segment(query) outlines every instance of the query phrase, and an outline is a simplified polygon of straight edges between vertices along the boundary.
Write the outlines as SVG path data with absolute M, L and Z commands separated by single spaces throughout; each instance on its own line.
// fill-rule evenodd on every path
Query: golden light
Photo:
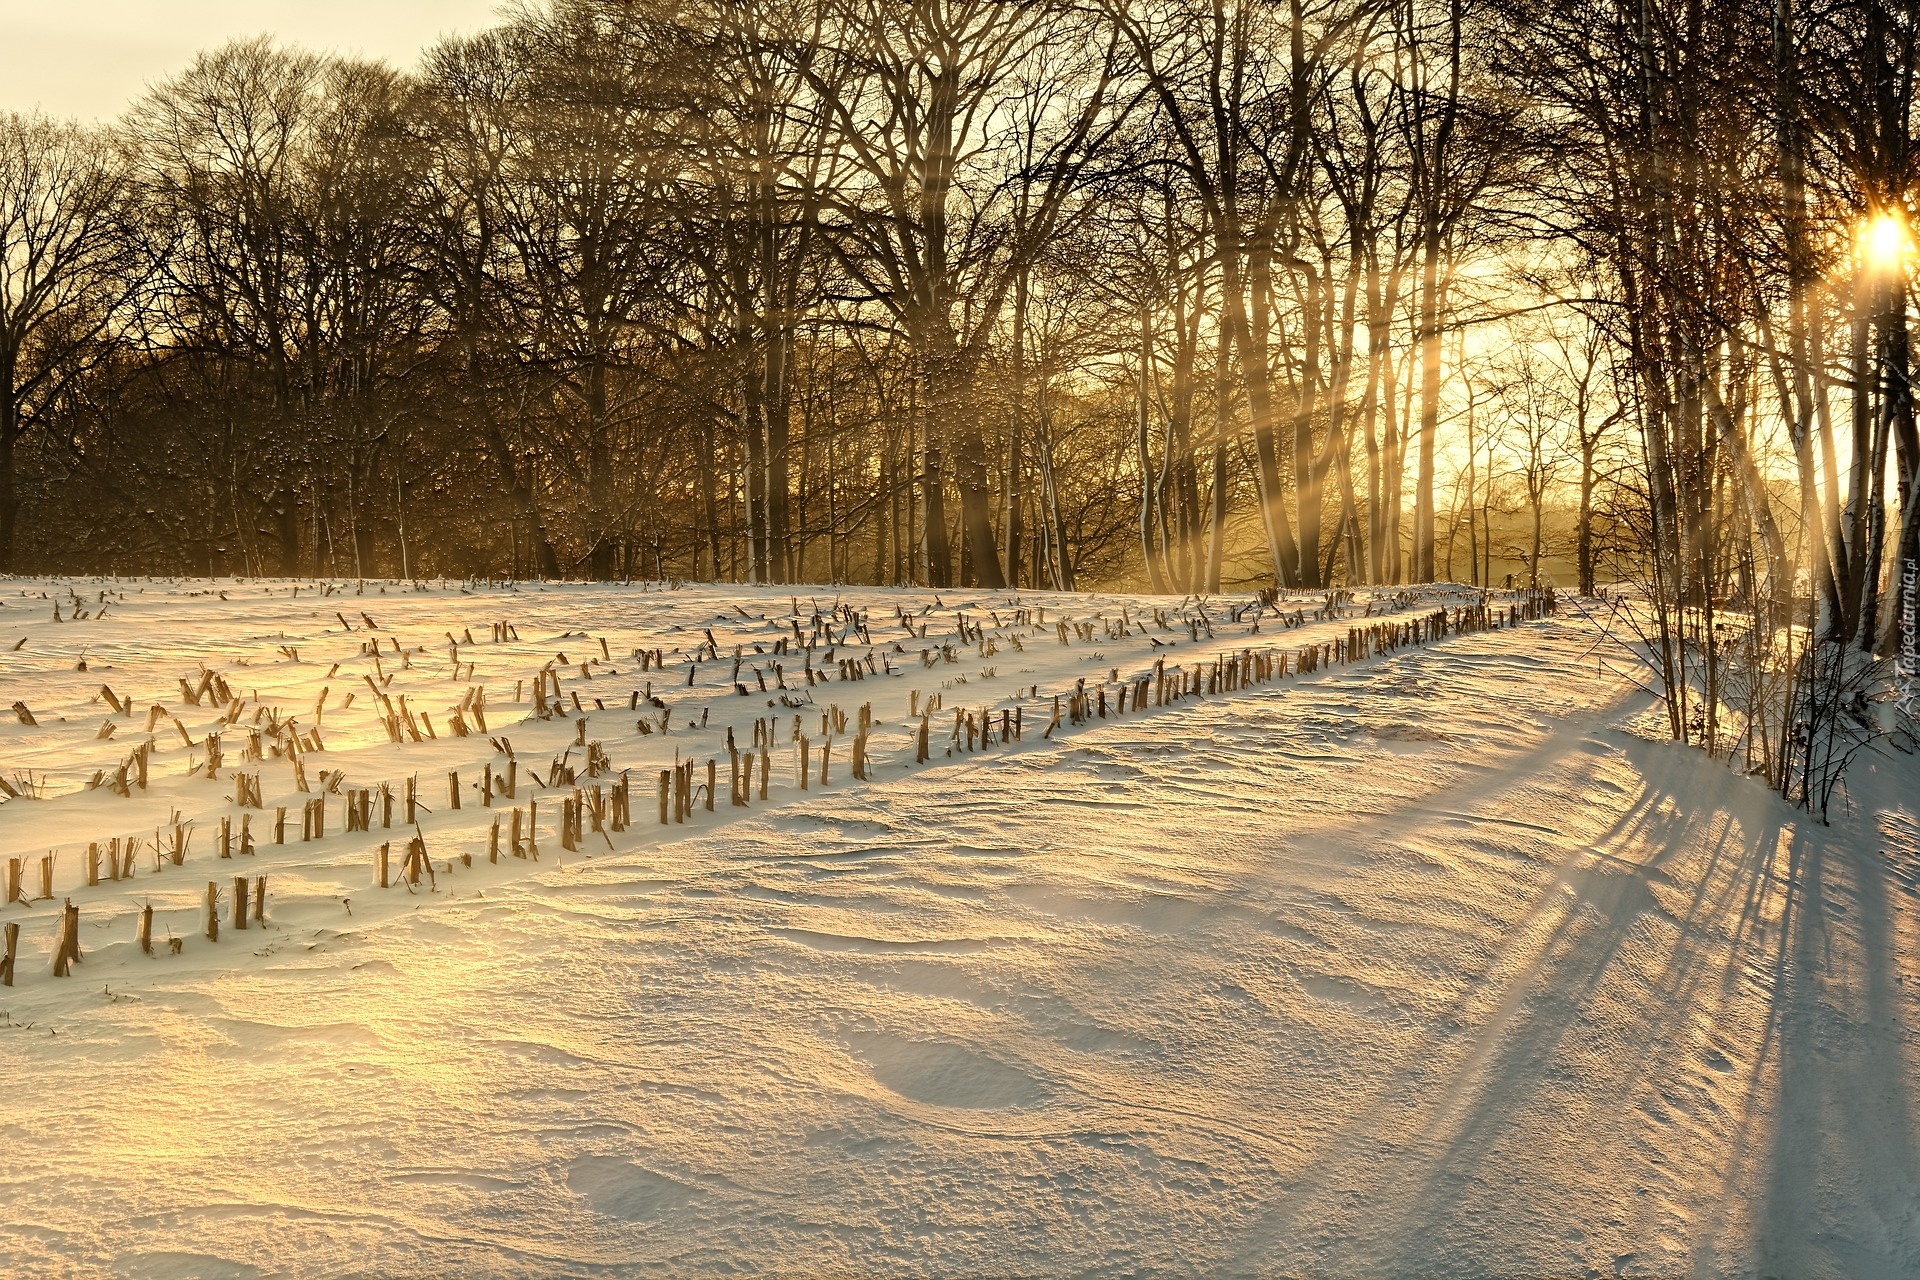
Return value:
M 1862 230 L 1861 239 L 1865 260 L 1869 266 L 1882 270 L 1896 269 L 1903 263 L 1907 245 L 1906 227 L 1895 214 L 1886 211 L 1870 219 Z

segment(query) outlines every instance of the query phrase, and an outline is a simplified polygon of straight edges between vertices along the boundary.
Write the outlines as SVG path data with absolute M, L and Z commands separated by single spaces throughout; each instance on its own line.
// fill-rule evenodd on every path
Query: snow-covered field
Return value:
M 41 793 L 0 803 L 0 847 L 38 897 L 40 855 L 56 850 L 52 899 L 4 909 L 22 927 L 15 987 L 0 991 L 0 1273 L 43 1276 L 778 1274 L 1907 1275 L 1920 1266 L 1913 1057 L 1920 878 L 1913 759 L 1866 758 L 1835 827 L 1824 829 L 1721 766 L 1636 733 L 1648 705 L 1571 613 L 1117 714 L 1119 690 L 1162 663 L 1207 677 L 1222 655 L 1287 653 L 1469 598 L 1357 600 L 1342 617 L 1232 621 L 1237 601 L 1187 602 L 1138 598 L 569 586 L 407 588 L 9 581 L 0 599 L 0 710 L 19 699 L 39 724 L 0 727 L 0 778 Z M 375 888 L 372 850 L 390 842 L 396 876 L 409 828 L 343 831 L 344 793 L 417 776 L 433 880 Z M 631 775 L 633 827 L 560 849 L 556 818 L 573 785 L 538 786 L 567 749 L 582 789 Z M 717 760 L 718 804 L 662 829 L 653 780 L 677 759 Z M 730 805 L 726 729 L 743 749 L 770 717 L 769 795 Z M 303 793 L 270 734 L 247 760 L 256 714 L 320 732 Z M 492 821 L 538 797 L 540 859 L 487 858 Z M 950 750 L 955 711 L 1019 707 L 1022 739 Z M 87 885 L 87 844 L 140 837 L 131 880 Z M 1054 703 L 1084 679 L 1115 711 L 1043 737 Z M 232 877 L 267 877 L 265 925 L 232 930 Z M 51 975 L 59 908 L 78 907 L 82 958 L 71 978 Z M 436 729 L 393 744 L 368 681 Z M 112 788 L 158 705 L 147 790 Z M 478 784 L 511 740 L 518 794 L 484 806 Z M 338 770 L 323 839 L 300 841 L 300 805 L 318 795 Z M 870 782 L 847 776 L 859 706 L 871 703 Z M 247 812 L 256 851 L 220 860 L 216 829 Z M 449 713 L 483 686 L 485 731 L 454 737 Z M 586 778 L 574 694 L 613 772 Z M 539 671 L 558 676 L 565 716 L 532 715 Z M 928 765 L 914 765 L 915 707 L 935 696 Z M 235 808 L 234 772 L 260 776 L 261 808 Z M 813 743 L 808 790 L 796 785 L 795 721 Z M 156 856 L 179 822 L 192 835 L 181 866 Z M 214 671 L 236 700 L 183 702 Z M 220 890 L 221 939 L 203 931 L 208 882 Z M 152 904 L 154 955 L 134 945 L 138 908 Z M 219 731 L 224 763 L 207 779 L 205 738 Z

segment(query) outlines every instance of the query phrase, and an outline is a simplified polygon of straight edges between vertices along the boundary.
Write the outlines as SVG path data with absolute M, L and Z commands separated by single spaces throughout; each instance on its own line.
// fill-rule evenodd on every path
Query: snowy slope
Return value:
M 126 940 L 134 894 L 181 893 L 176 932 L 193 930 L 193 892 L 222 870 L 198 835 L 188 865 L 93 889 L 61 886 L 82 907 L 84 959 L 75 979 L 49 977 L 43 947 L 0 1002 L 0 1272 L 27 1275 L 567 1275 L 749 1271 L 783 1274 L 1905 1275 L 1920 1265 L 1914 1141 L 1916 771 L 1908 757 L 1867 761 L 1847 815 L 1825 830 L 1717 764 L 1630 732 L 1645 699 L 1598 663 L 1577 617 L 1486 632 L 1037 738 L 1032 709 L 1097 668 L 1138 675 L 1169 640 L 1181 658 L 1346 634 L 1345 620 L 1251 637 L 1215 606 L 1212 642 L 1181 629 L 1060 646 L 1055 638 L 898 677 L 813 686 L 815 701 L 870 701 L 895 736 L 879 781 L 784 793 L 662 834 L 645 804 L 619 853 L 456 869 L 430 894 L 368 887 L 368 832 L 256 854 L 273 886 L 267 931 L 186 940 L 181 956 L 141 957 Z M 0 690 L 93 730 L 86 678 L 157 695 L 204 657 L 265 663 L 284 632 L 308 670 L 260 676 L 289 703 L 356 643 L 324 600 L 295 620 L 289 596 L 246 611 L 150 584 L 151 612 L 77 642 L 9 594 L 0 639 L 29 633 Z M 514 619 L 527 652 L 475 655 L 490 720 L 531 761 L 573 739 L 570 724 L 519 720 L 497 691 L 575 631 L 607 636 L 622 693 L 632 684 L 622 652 L 681 633 L 688 649 L 732 598 L 784 621 L 785 596 L 558 589 L 474 600 L 451 592 L 351 601 L 411 645 L 495 616 Z M 906 768 L 905 701 L 963 673 L 968 704 L 1038 686 L 1023 743 Z M 84 840 L 137 805 L 220 812 L 217 782 L 170 777 L 132 801 L 91 791 L 0 806 L 0 853 Z M 485 737 L 394 746 L 350 718 L 324 713 L 328 766 L 371 780 L 487 759 Z M 28 746 L 57 791 L 80 784 L 117 745 L 54 732 Z M 616 766 L 710 753 L 725 700 L 714 692 L 707 736 L 607 735 Z M 477 842 L 482 819 L 467 808 L 424 824 L 437 858 Z M 1118 617 L 1119 602 L 1035 598 L 1068 618 Z M 925 599 L 862 592 L 876 622 Z M 50 904 L 9 908 L 35 938 L 50 931 Z M 33 731 L 6 731 L 9 770 Z M 62 671 L 85 642 L 90 672 Z

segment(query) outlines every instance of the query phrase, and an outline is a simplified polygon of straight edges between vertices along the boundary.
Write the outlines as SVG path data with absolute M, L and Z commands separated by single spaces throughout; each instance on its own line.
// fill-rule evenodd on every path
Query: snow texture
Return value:
M 0 1274 L 27 1276 L 1179 1275 L 1913 1275 L 1920 1266 L 1915 1144 L 1916 765 L 1898 754 L 1864 758 L 1836 824 L 1825 829 L 1721 764 L 1632 731 L 1648 700 L 1605 661 L 1577 612 L 1041 734 L 1056 692 L 1249 648 L 1295 651 L 1377 618 L 1252 622 L 1168 600 L 854 591 L 872 636 L 813 666 L 884 652 L 900 675 L 816 684 L 802 713 L 732 692 L 732 648 L 795 679 L 802 655 L 753 654 L 833 608 L 831 592 L 574 586 L 319 592 L 284 584 L 14 582 L 0 615 L 0 691 L 40 722 L 0 728 L 0 776 L 45 775 L 45 797 L 0 804 L 0 854 L 59 852 L 54 897 L 79 907 L 83 958 L 71 979 L 50 976 L 57 901 L 5 909 L 23 927 L 17 983 L 0 1000 Z M 221 863 L 210 844 L 233 787 L 185 773 L 197 753 L 159 721 L 150 790 L 125 798 L 86 783 L 124 758 L 158 700 L 200 740 L 226 710 L 182 704 L 176 683 L 208 666 L 242 696 L 311 719 L 320 686 L 333 689 L 308 770 L 343 769 L 349 788 L 420 774 L 435 887 L 373 889 L 369 852 L 388 832 L 330 833 Z M 489 737 L 447 737 L 446 711 L 464 696 L 444 640 L 466 629 L 491 731 L 540 768 L 574 741 L 573 716 L 541 722 L 505 694 L 550 659 L 635 790 L 633 829 L 573 853 L 488 864 L 476 781 Z M 873 702 L 875 781 L 796 788 L 788 734 Z M 184 867 L 141 854 L 131 882 L 83 885 L 85 842 L 161 829 L 176 809 L 196 827 Z M 730 809 L 720 734 L 778 712 L 771 797 Z M 676 756 L 721 759 L 722 802 L 663 833 L 648 779 Z M 361 644 L 378 637 L 397 692 L 436 721 L 438 740 L 392 744 L 369 705 Z M 266 873 L 267 926 L 206 941 L 198 920 L 205 884 Z M 1024 708 L 1023 741 L 945 754 L 951 707 Z M 913 767 L 907 702 L 963 675 L 934 719 L 932 763 Z M 648 685 L 673 708 L 667 733 L 638 734 L 626 695 Z M 227 763 L 262 773 L 266 808 L 301 801 L 286 760 Z M 132 913 L 146 901 L 182 951 L 135 949 Z M 985 624 L 999 651 L 957 641 L 954 609 Z M 1436 599 L 1380 599 L 1374 612 L 1419 617 Z M 444 813 L 446 770 L 460 768 L 471 794 Z M 1059 643 L 1055 621 L 1093 623 L 1095 638 Z M 659 647 L 667 669 L 641 676 L 632 651 Z M 710 626 L 721 657 L 685 672 Z M 104 681 L 134 708 L 112 718 L 96 692 Z M 1016 607 L 1047 609 L 1044 626 L 1007 627 Z M 493 621 L 512 622 L 520 641 L 487 642 Z

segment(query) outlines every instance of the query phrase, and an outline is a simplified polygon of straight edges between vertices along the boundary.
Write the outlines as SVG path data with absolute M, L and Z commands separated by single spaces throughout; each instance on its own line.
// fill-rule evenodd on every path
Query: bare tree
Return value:
M 40 116 L 0 115 L 0 573 L 15 568 L 17 513 L 16 450 L 23 435 L 43 425 L 68 386 L 100 357 L 102 338 L 138 281 L 122 223 L 125 174 L 108 140 L 99 133 Z
M 149 260 L 159 279 L 153 302 L 163 316 L 156 329 L 168 345 L 192 347 L 256 384 L 266 404 L 266 419 L 250 438 L 231 434 L 221 443 L 228 454 L 233 527 L 250 548 L 260 533 L 275 540 L 279 572 L 299 572 L 301 494 L 317 516 L 300 381 L 307 310 L 317 282 L 303 270 L 293 209 L 299 197 L 299 156 L 321 110 L 322 59 L 279 49 L 263 38 L 230 44 L 200 58 L 137 104 L 131 116 Z M 256 546 L 247 556 L 256 565 L 266 558 Z M 255 529 L 263 516 L 272 528 Z

